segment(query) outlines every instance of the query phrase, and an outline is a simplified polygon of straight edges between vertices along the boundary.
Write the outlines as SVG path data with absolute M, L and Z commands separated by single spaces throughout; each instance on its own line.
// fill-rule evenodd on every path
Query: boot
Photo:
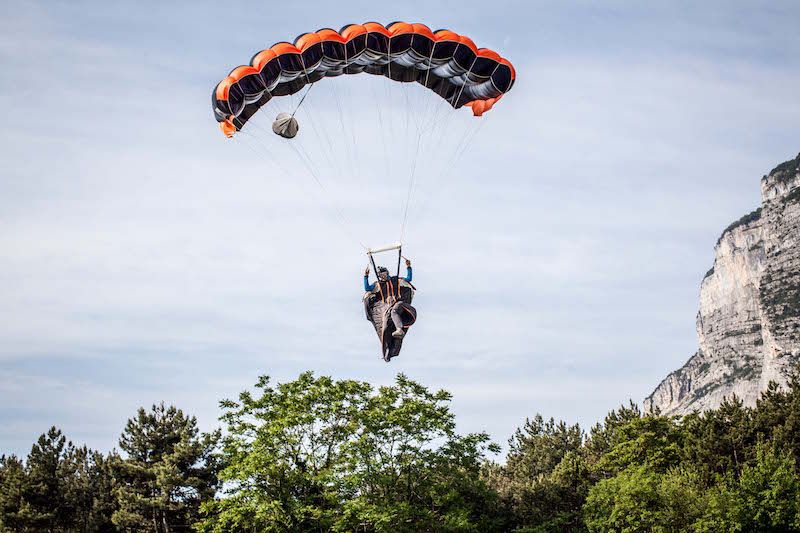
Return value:
M 400 339 L 401 337 L 402 339 L 405 334 L 405 331 L 402 329 L 397 329 L 392 333 L 392 337 Z

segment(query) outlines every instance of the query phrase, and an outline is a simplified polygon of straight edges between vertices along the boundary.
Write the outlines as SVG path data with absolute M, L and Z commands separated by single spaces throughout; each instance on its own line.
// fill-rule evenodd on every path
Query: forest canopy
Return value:
M 14 532 L 43 531 L 375 531 L 538 531 L 795 531 L 800 529 L 800 380 L 794 375 L 785 391 L 772 384 L 752 409 L 733 397 L 716 409 L 679 418 L 642 412 L 635 403 L 620 406 L 589 430 L 537 414 L 524 422 L 510 438 L 504 461 L 495 460 L 499 450 L 486 433 L 458 434 L 447 391 L 434 391 L 400 374 L 391 386 L 375 387 L 366 382 L 318 377 L 307 371 L 291 382 L 274 384 L 265 376 L 234 400 L 222 400 L 221 430 L 201 433 L 194 417 L 164 403 L 141 409 L 123 426 L 118 449 L 104 453 L 73 444 L 55 426 L 47 430 L 32 446 L 28 456 L 0 455 L 0 530 Z

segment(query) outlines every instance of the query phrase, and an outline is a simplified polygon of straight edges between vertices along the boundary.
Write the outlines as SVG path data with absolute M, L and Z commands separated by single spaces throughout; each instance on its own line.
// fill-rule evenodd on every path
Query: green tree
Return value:
M 512 472 L 514 477 L 521 479 L 535 479 L 551 473 L 568 452 L 579 450 L 583 442 L 583 433 L 579 425 L 568 426 L 564 421 L 555 422 L 551 417 L 546 423 L 541 415 L 537 414 L 532 420 L 527 419 L 523 427 L 516 430 L 515 434 L 509 441 L 509 452 L 507 456 L 507 469 Z
M 28 506 L 24 499 L 24 494 L 27 489 L 27 478 L 23 462 L 15 456 L 0 456 L 0 531 L 19 532 L 25 531 L 30 519 Z
M 533 419 L 527 419 L 523 427 L 518 429 L 509 441 L 509 450 L 505 465 L 499 467 L 490 465 L 484 469 L 484 476 L 488 484 L 500 494 L 505 510 L 510 516 L 510 521 L 519 531 L 563 531 L 579 528 L 581 524 L 580 510 L 588 487 L 586 482 L 588 469 L 580 452 L 583 441 L 583 433 L 578 425 L 569 426 L 563 421 L 557 422 L 552 418 L 547 421 L 538 413 Z
M 746 530 L 790 531 L 797 522 L 797 516 L 800 493 L 800 480 L 798 480 L 794 458 L 789 453 L 780 452 L 771 446 L 759 445 L 756 450 L 757 459 L 752 466 L 746 465 L 742 471 L 738 487 L 739 515 Z
M 767 390 L 761 395 L 753 414 L 753 426 L 758 438 L 772 440 L 777 446 L 789 450 L 794 457 L 796 464 L 800 464 L 800 375 L 796 369 L 790 376 L 785 390 L 781 390 L 774 382 L 770 384 Z
M 734 396 L 723 400 L 719 407 L 701 414 L 694 413 L 683 418 L 681 422 L 684 439 L 682 455 L 684 460 L 702 469 L 704 478 L 708 485 L 713 484 L 717 476 L 724 476 L 730 473 L 736 478 L 740 474 L 742 466 L 754 458 L 756 435 L 753 424 L 753 410 L 744 407 L 741 400 Z
M 59 466 L 59 474 L 61 489 L 68 508 L 71 510 L 70 523 L 64 525 L 65 529 L 86 532 L 99 532 L 113 530 L 112 516 L 117 507 L 113 492 L 114 482 L 109 460 L 100 453 L 91 450 L 84 446 L 79 448 L 69 446 Z
M 640 408 L 632 400 L 627 406 L 623 405 L 618 408 L 609 412 L 604 419 L 603 424 L 599 423 L 592 427 L 588 437 L 583 448 L 583 452 L 586 457 L 589 464 L 594 464 L 598 463 L 601 457 L 614 447 L 620 438 L 619 429 L 634 420 L 641 418 L 642 414 Z
M 25 464 L 15 457 L 3 458 L 0 462 L 0 531 L 71 531 L 96 532 L 112 530 L 111 517 L 115 504 L 112 492 L 113 479 L 107 461 L 100 453 L 92 451 L 85 447 L 76 447 L 54 426 L 45 434 L 41 435 L 33 446 Z
M 702 498 L 703 494 L 697 483 L 697 478 L 694 474 L 675 469 L 665 473 L 657 472 L 649 464 L 640 464 L 629 468 L 610 478 L 601 480 L 590 489 L 584 508 L 585 521 L 589 531 L 648 532 L 663 533 L 690 530 L 693 524 L 699 517 L 703 509 Z
M 443 391 L 433 392 L 399 374 L 394 385 L 373 389 L 369 384 L 351 380 L 338 381 L 305 373 L 295 380 L 272 387 L 265 376 L 257 382 L 258 395 L 243 391 L 237 401 L 222 402 L 228 434 L 223 443 L 225 497 L 203 505 L 206 518 L 199 526 L 200 531 L 485 531 L 498 530 L 496 497 L 481 481 L 479 471 L 486 452 L 497 448 L 489 444 L 487 434 L 456 435 L 453 415 L 449 409 L 450 395 Z
M 217 461 L 214 451 L 220 433 L 200 434 L 195 417 L 189 417 L 173 406 L 161 404 L 153 405 L 149 412 L 140 407 L 135 418 L 129 419 L 119 441 L 120 447 L 127 457 L 112 460 L 116 485 L 114 491 L 119 508 L 113 513 L 113 524 L 128 530 L 145 530 L 161 533 L 176 530 L 188 530 L 197 519 L 201 502 L 212 498 L 217 488 Z
M 644 465 L 657 472 L 663 472 L 680 464 L 682 433 L 671 418 L 655 415 L 649 415 L 638 418 L 634 418 L 616 428 L 614 437 L 610 447 L 597 462 L 598 471 L 606 475 L 613 475 L 633 466 Z
M 755 451 L 756 458 L 753 464 L 744 465 L 738 480 L 732 474 L 728 475 L 709 491 L 708 503 L 701 518 L 696 522 L 695 529 L 699 532 L 782 532 L 797 531 L 800 526 L 800 481 L 797 476 L 796 465 L 792 453 L 779 451 L 772 445 L 758 444 Z
M 73 523 L 75 510 L 67 499 L 61 477 L 63 461 L 73 444 L 67 444 L 66 438 L 58 428 L 52 426 L 47 433 L 41 435 L 33 445 L 26 461 L 27 480 L 23 497 L 29 509 L 28 526 L 35 530 L 44 531 L 52 531 L 69 528 Z

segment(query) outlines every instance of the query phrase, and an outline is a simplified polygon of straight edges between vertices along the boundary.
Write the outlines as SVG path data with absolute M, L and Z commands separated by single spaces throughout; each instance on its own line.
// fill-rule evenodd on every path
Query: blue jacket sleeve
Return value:
M 407 267 L 407 275 L 405 278 L 405 279 L 407 282 L 411 282 L 413 273 L 412 274 L 412 269 L 409 265 L 409 267 Z
M 375 285 L 374 283 L 369 285 L 368 276 L 364 276 L 364 290 L 367 292 L 371 291 L 374 289 Z

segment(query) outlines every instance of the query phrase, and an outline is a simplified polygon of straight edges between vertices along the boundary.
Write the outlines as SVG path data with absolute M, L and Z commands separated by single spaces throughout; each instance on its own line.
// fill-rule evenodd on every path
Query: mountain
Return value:
M 669 374 L 644 401 L 645 410 L 659 409 L 665 414 L 685 414 L 695 410 L 701 411 L 718 407 L 724 397 L 735 395 L 752 406 L 771 380 L 784 385 L 788 374 L 800 361 L 800 154 L 794 159 L 783 163 L 761 179 L 761 207 L 728 226 L 717 241 L 713 266 L 704 277 L 700 289 L 700 306 L 696 321 L 699 349 L 681 368 Z

